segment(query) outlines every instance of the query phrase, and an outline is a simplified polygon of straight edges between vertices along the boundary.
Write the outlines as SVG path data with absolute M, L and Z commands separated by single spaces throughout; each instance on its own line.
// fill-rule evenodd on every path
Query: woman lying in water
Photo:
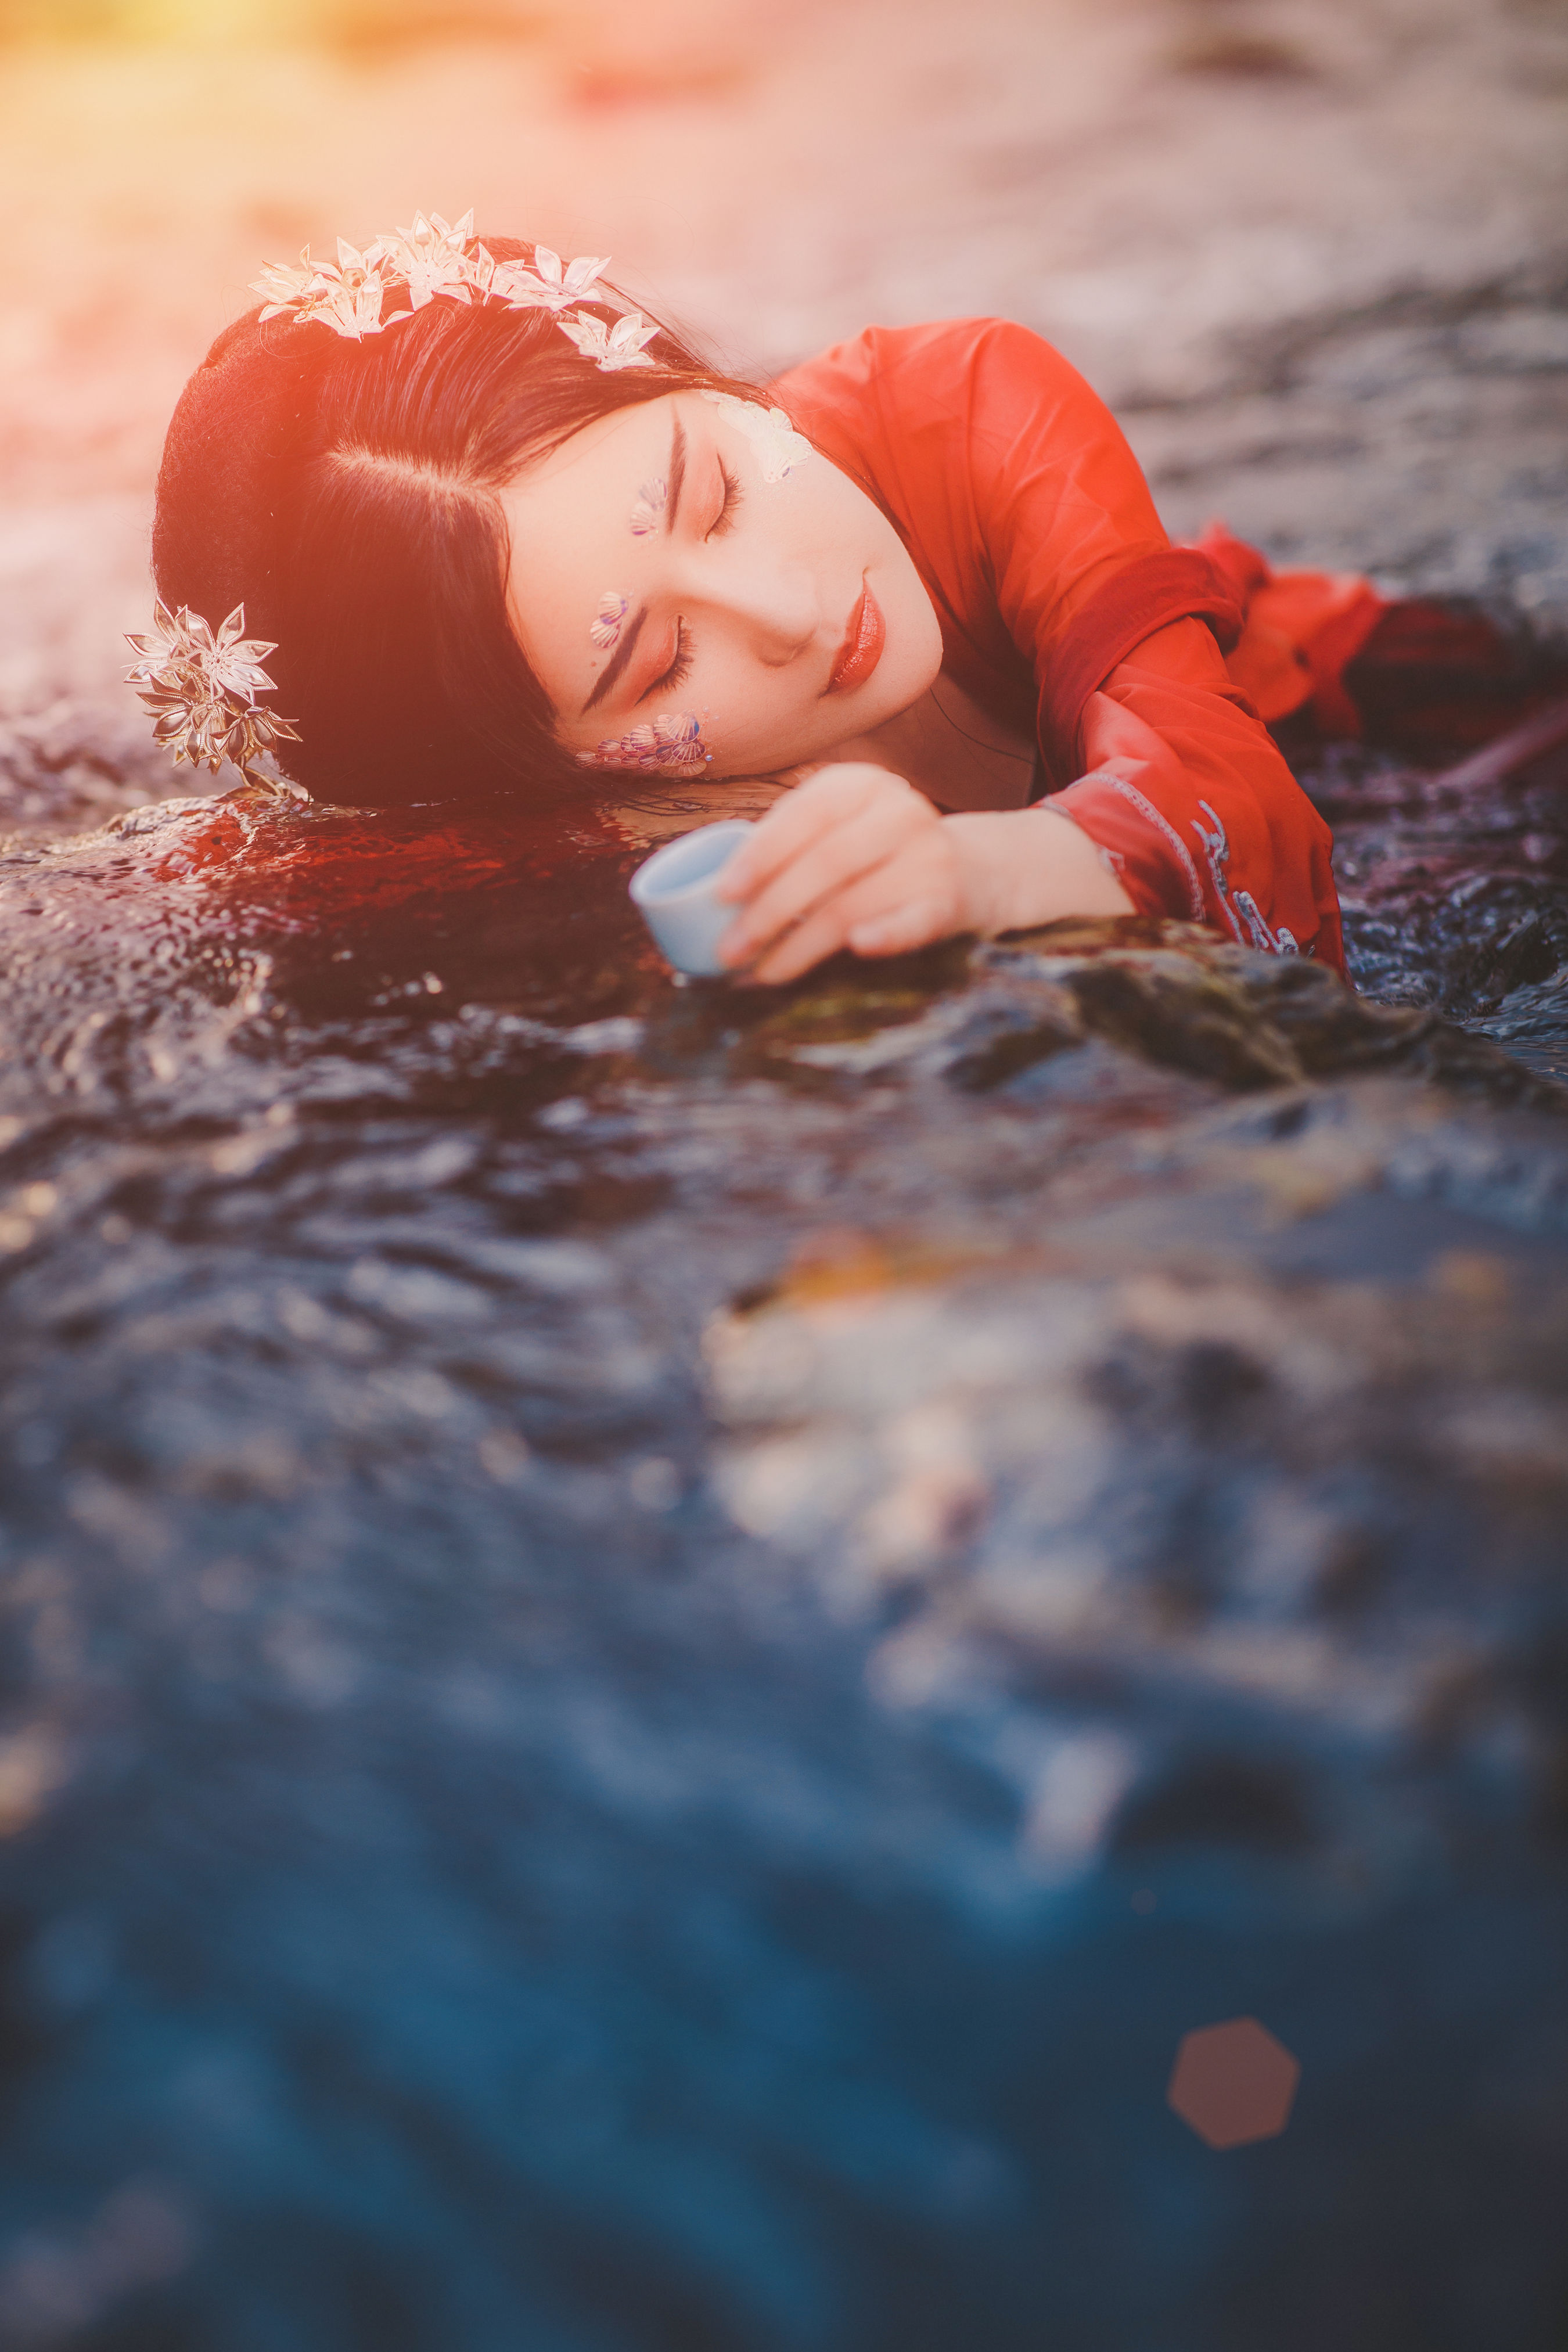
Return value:
M 1069 915 L 1163 914 L 1205 922 L 1244 943 L 1343 966 L 1328 835 L 1225 659 L 1243 631 L 1247 551 L 1172 549 L 1135 460 L 1105 407 L 1067 362 L 1026 329 L 992 319 L 865 331 L 760 390 L 713 372 L 679 335 L 644 318 L 602 280 L 602 265 L 417 218 L 413 227 L 322 268 L 268 271 L 265 303 L 224 331 L 178 404 L 160 478 L 153 552 L 165 629 L 136 672 L 176 752 L 278 747 L 292 779 L 337 805 L 513 803 L 603 790 L 630 769 L 673 779 L 777 776 L 786 784 L 729 873 L 737 916 L 721 952 L 760 982 L 787 981 L 838 949 L 883 957 L 959 933 L 995 934 Z M 205 647 L 240 605 L 251 644 Z

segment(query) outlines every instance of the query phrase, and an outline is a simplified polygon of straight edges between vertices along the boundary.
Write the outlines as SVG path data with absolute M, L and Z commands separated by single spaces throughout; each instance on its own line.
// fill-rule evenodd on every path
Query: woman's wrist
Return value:
M 1037 805 L 1016 811 L 961 814 L 942 820 L 952 832 L 963 872 L 973 929 L 984 937 L 1026 929 L 1071 915 L 1126 915 L 1136 911 L 1133 900 L 1103 860 L 1098 845 L 1065 813 Z

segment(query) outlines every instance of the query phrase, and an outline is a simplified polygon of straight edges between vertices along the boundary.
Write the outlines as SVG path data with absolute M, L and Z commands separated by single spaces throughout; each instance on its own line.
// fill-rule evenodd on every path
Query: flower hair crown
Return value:
M 633 309 L 610 326 L 574 305 L 607 298 L 595 292 L 609 257 L 580 257 L 564 266 L 557 253 L 543 245 L 534 247 L 532 263 L 498 262 L 474 236 L 471 208 L 454 227 L 437 214 L 416 213 L 412 226 L 377 235 L 363 250 L 340 237 L 337 262 L 312 262 L 307 245 L 297 267 L 269 264 L 249 289 L 267 298 L 259 320 L 290 314 L 298 323 L 321 323 L 356 341 L 396 324 L 440 297 L 468 304 L 496 299 L 512 310 L 547 310 L 582 354 L 605 372 L 655 365 L 643 348 L 659 330 Z M 408 307 L 383 312 L 387 292 L 399 286 L 406 292 Z

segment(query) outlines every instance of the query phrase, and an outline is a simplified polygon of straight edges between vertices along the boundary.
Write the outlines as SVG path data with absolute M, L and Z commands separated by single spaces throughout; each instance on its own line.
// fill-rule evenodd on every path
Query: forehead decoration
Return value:
M 630 528 L 634 536 L 648 535 L 658 529 L 668 502 L 668 484 L 662 477 L 642 484 L 631 510 Z
M 779 482 L 814 453 L 811 442 L 794 429 L 787 415 L 782 411 L 722 392 L 703 388 L 700 397 L 723 409 L 731 423 L 747 436 L 759 452 L 764 483 Z
M 605 651 L 613 648 L 618 639 L 628 605 L 628 599 L 618 592 L 606 591 L 599 598 L 595 619 L 590 625 L 589 634 L 591 642 L 595 648 Z
M 578 762 L 586 766 L 644 770 L 689 770 L 710 762 L 712 754 L 703 748 L 700 716 L 695 712 L 662 713 L 619 738 L 604 740 L 594 751 L 576 753 Z

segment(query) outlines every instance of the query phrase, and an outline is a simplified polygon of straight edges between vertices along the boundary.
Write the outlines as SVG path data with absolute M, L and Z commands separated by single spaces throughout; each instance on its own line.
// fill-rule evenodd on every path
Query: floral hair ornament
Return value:
M 564 267 L 558 254 L 545 246 L 534 247 L 532 270 L 520 263 L 491 265 L 490 289 L 506 298 L 513 308 L 542 307 L 558 312 L 583 299 L 595 299 L 591 291 L 608 265 L 609 257 L 579 257 Z
M 607 299 L 596 291 L 609 257 L 580 256 L 565 265 L 552 247 L 534 246 L 531 268 L 521 262 L 499 262 L 474 236 L 472 208 L 453 226 L 439 215 L 416 212 L 411 226 L 376 235 L 363 250 L 340 237 L 337 262 L 312 262 L 307 245 L 297 266 L 268 264 L 249 289 L 265 298 L 260 320 L 289 314 L 299 323 L 322 323 L 344 338 L 361 340 L 413 315 L 439 295 L 466 304 L 494 299 L 514 310 L 546 309 L 584 355 L 605 372 L 654 365 L 642 350 L 659 330 L 632 309 L 611 327 L 574 305 Z M 406 290 L 408 307 L 384 313 L 384 296 L 397 287 Z
M 311 263 L 309 246 L 303 248 L 299 268 L 268 263 L 249 289 L 267 298 L 259 321 L 291 312 L 298 323 L 323 323 L 343 337 L 357 340 L 382 331 L 381 309 L 386 284 L 379 266 L 379 240 L 363 252 L 342 238 L 338 239 L 338 263 Z
M 379 253 L 383 275 L 405 283 L 412 310 L 424 308 L 438 294 L 469 303 L 477 278 L 478 254 L 471 261 L 465 248 L 473 238 L 473 213 L 471 208 L 453 228 L 438 215 L 416 212 L 412 226 L 375 239 L 372 250 Z
M 154 739 L 171 749 L 175 762 L 205 763 L 215 773 L 226 757 L 252 782 L 270 782 L 250 774 L 256 760 L 280 740 L 300 740 L 293 723 L 257 707 L 257 694 L 274 690 L 273 682 L 259 664 L 276 646 L 275 642 L 244 638 L 244 604 L 236 607 L 215 634 L 205 618 L 184 606 L 174 614 L 159 599 L 154 611 L 154 635 L 126 635 L 140 658 L 125 674 L 153 717 Z
M 813 445 L 795 429 L 786 415 L 781 410 L 724 392 L 703 388 L 700 396 L 724 410 L 733 423 L 759 450 L 763 483 L 777 483 L 814 454 Z
M 579 310 L 570 317 L 558 317 L 555 323 L 584 357 L 593 360 L 603 373 L 657 365 L 642 348 L 659 331 L 657 323 L 647 321 L 639 311 L 632 310 L 618 319 L 612 328 L 586 311 Z
M 439 215 L 416 212 L 410 227 L 379 235 L 362 251 L 343 238 L 337 241 L 338 263 L 312 263 L 308 245 L 297 268 L 269 263 L 249 289 L 268 298 L 260 320 L 292 312 L 298 323 L 323 322 L 343 336 L 358 341 L 426 306 L 438 294 L 470 303 L 476 285 L 483 295 L 498 268 L 482 247 L 471 259 L 465 249 L 472 236 L 472 209 L 453 227 Z M 384 293 L 395 282 L 406 288 L 410 308 L 382 318 Z

